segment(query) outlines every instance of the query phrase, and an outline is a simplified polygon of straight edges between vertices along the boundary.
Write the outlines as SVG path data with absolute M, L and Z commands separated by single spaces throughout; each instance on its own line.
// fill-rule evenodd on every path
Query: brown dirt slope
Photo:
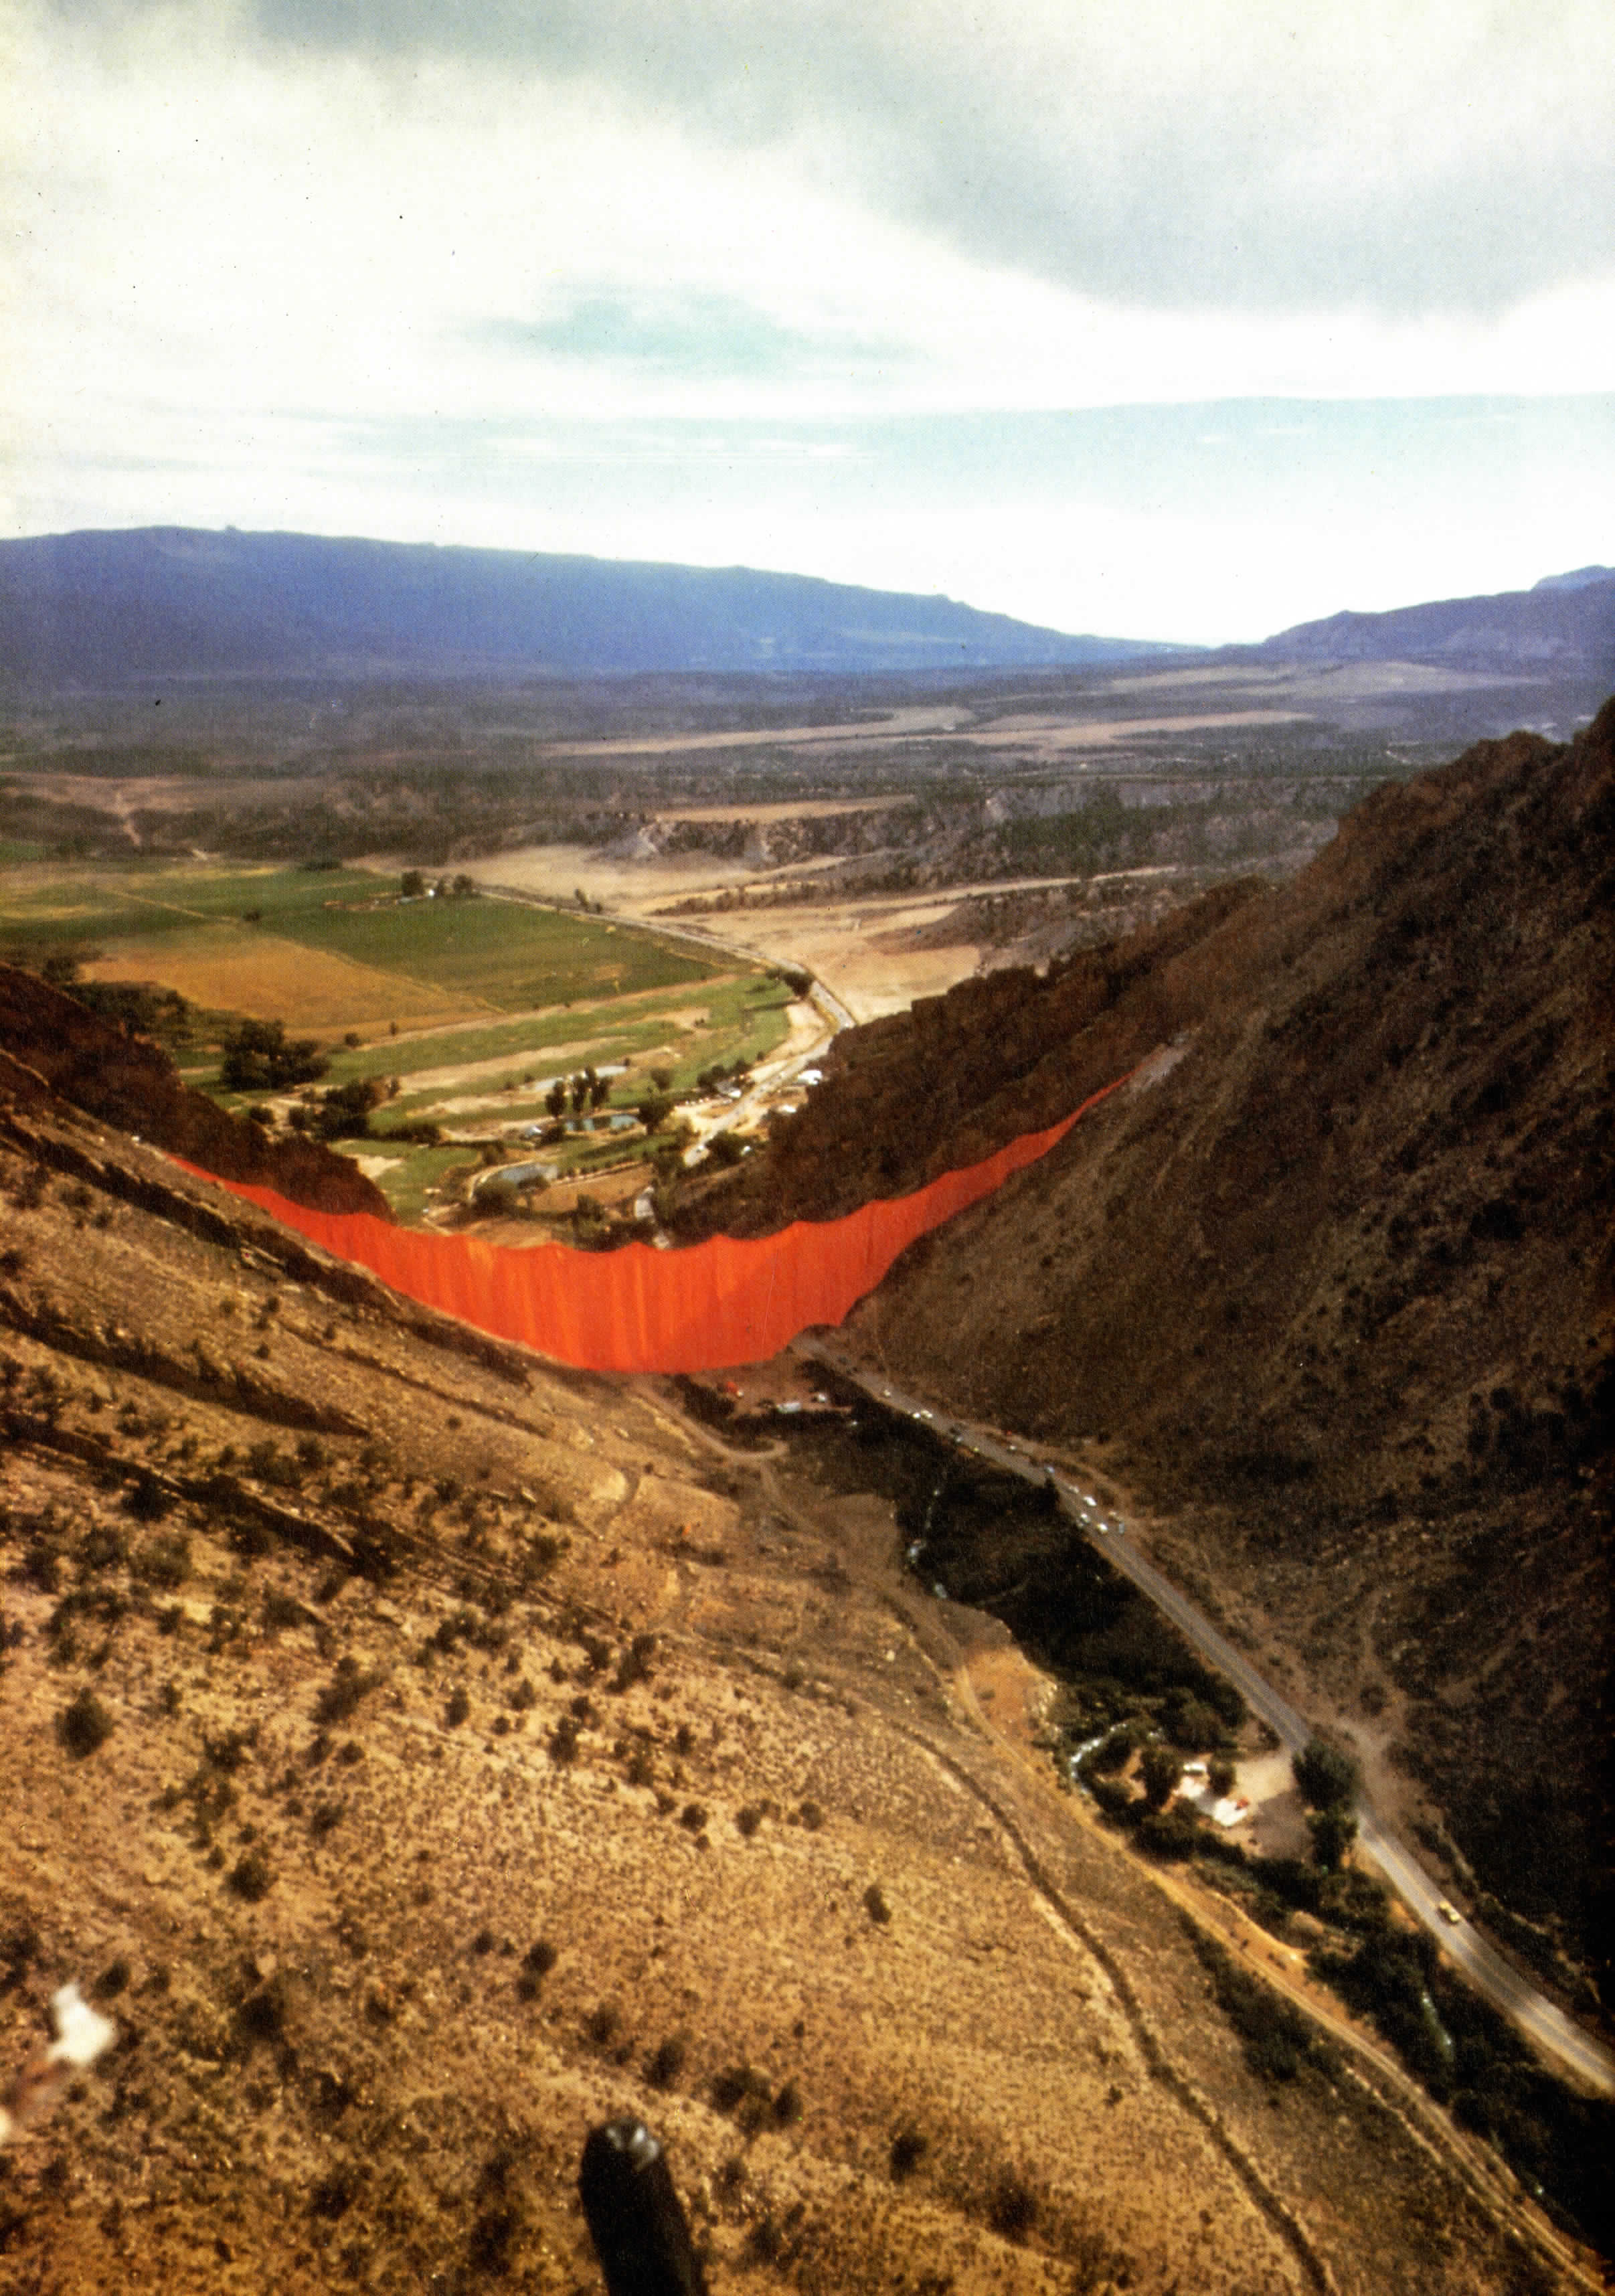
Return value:
M 1615 702 L 1570 746 L 1519 734 L 1366 802 L 1291 887 L 1243 902 L 1210 931 L 1172 951 L 1124 944 L 1109 961 L 1129 982 L 1034 1074 L 1063 1065 L 1073 1101 L 1096 1081 L 1094 1054 L 1172 1042 L 1172 1051 L 1002 1195 L 916 1248 L 861 1316 L 891 1364 L 985 1416 L 1071 1444 L 1109 1445 L 1109 1463 L 1157 1506 L 1177 1511 L 1177 1552 L 1258 1644 L 1270 1636 L 1315 1704 L 1350 1718 L 1363 1745 L 1422 1775 L 1481 1882 L 1536 1925 L 1515 1940 L 1540 1956 L 1609 1933 L 1602 1750 L 1608 1741 L 1611 1245 Z M 928 1021 L 909 1037 L 906 1122 L 939 1103 L 920 1088 Z M 991 1003 L 1003 980 L 972 985 L 986 1029 L 1013 1027 Z M 836 1109 L 827 1086 L 814 1122 L 827 1133 Z M 843 1138 L 852 1160 L 880 1152 Z
M 36 1097 L 41 1087 L 102 1119 L 220 1176 L 270 1187 L 292 1201 L 331 1212 L 366 1211 L 390 1220 L 387 1200 L 354 1164 L 316 1141 L 269 1137 L 260 1128 L 234 1117 L 182 1082 L 165 1052 L 152 1043 L 89 1011 L 78 1001 L 24 970 L 0 964 L 0 1083 L 17 1096 Z
M 895 1526 L 875 1524 L 873 1560 L 754 1460 L 724 1455 L 660 1389 L 563 1374 L 506 1349 L 471 1360 L 438 1327 L 133 1145 L 37 1099 L 0 1111 L 0 2087 L 43 2034 L 51 1991 L 77 1979 L 119 2023 L 119 2045 L 0 2164 L 0 2287 L 42 2296 L 113 2288 L 201 2296 L 354 2290 L 565 2296 L 596 2288 L 573 2188 L 585 2130 L 624 2109 L 652 2117 L 708 2256 L 711 2291 L 1134 2296 L 1518 2296 L 1562 2284 L 1516 2237 L 1522 2212 L 1456 2141 L 1412 2127 L 1398 2085 L 1303 2030 L 1291 2079 L 1260 2073 L 1194 1946 L 1146 1874 L 974 1728 L 922 1634 L 893 1608 Z

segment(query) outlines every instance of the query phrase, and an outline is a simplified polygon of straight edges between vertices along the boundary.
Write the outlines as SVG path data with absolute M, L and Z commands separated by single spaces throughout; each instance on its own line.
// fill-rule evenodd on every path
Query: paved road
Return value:
M 857 1025 L 848 1007 L 818 976 L 809 974 L 810 985 L 806 1000 L 816 1008 L 824 1024 L 823 1032 L 804 1049 L 778 1062 L 767 1063 L 767 1078 L 750 1086 L 742 1099 L 708 1124 L 695 1147 L 700 1148 L 710 1136 L 755 1117 L 772 1096 L 790 1087 L 806 1067 L 818 1065 L 837 1033 Z M 630 931 L 690 942 L 752 965 L 765 961 L 756 950 L 707 929 L 683 922 L 648 920 L 602 906 L 590 913 Z M 499 885 L 490 881 L 480 887 L 486 896 L 518 904 L 570 912 L 573 905 L 553 898 Z M 543 1079 L 536 1089 L 545 1089 L 553 1079 Z M 620 1073 L 620 1064 L 600 1073 Z
M 1038 1485 L 1052 1480 L 1066 1513 L 1084 1529 L 1109 1562 L 1167 1615 L 1204 1659 L 1235 1685 L 1249 1705 L 1291 1753 L 1299 1751 L 1313 1734 L 1310 1724 L 1127 1538 L 1120 1519 L 1098 1507 L 1093 1495 L 1014 1440 L 935 1408 L 924 1399 L 860 1368 L 829 1342 L 800 1341 L 797 1351 L 826 1364 L 888 1407 L 919 1419 L 937 1434 L 997 1467 Z M 1539 1992 L 1464 1921 L 1455 1926 L 1442 1915 L 1443 1893 L 1363 1796 L 1357 1804 L 1358 1846 L 1472 1983 L 1561 2066 L 1599 2092 L 1615 2094 L 1615 2056 Z

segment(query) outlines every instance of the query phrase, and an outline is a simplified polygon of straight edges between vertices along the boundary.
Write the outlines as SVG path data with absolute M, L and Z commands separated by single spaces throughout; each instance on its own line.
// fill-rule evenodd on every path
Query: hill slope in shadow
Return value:
M 1365 802 L 1302 876 L 1279 892 L 1228 890 L 1145 935 L 1036 975 L 996 974 L 842 1043 L 836 1070 L 748 1184 L 742 1218 L 824 1217 L 851 1189 L 890 1193 L 1074 1102 L 1135 1062 L 1141 1073 L 1042 1165 L 910 1252 L 857 1320 L 889 1366 L 971 1412 L 1102 1460 L 1173 1522 L 1160 1538 L 1257 1649 L 1283 1652 L 1296 1691 L 1356 1734 L 1365 1757 L 1422 1780 L 1480 1882 L 1581 1957 L 1607 1927 L 1606 1799 L 1611 1260 L 1615 703 L 1569 746 L 1517 734 Z

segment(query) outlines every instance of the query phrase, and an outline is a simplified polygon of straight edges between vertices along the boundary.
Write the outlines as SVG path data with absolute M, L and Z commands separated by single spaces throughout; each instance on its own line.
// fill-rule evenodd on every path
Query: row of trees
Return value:
M 1358 1830 L 1352 1807 L 1359 1782 L 1357 1766 L 1350 1758 L 1315 1735 L 1292 1759 L 1292 1770 L 1298 1787 L 1308 1807 L 1308 1823 L 1316 1864 L 1331 1872 L 1339 1868 Z
M 438 899 L 463 899 L 475 898 L 478 892 L 476 882 L 467 873 L 445 874 L 430 886 L 424 873 L 417 868 L 403 872 L 400 882 L 400 898 L 406 900 L 424 898 L 430 891 Z
M 547 1092 L 545 1104 L 551 1118 L 559 1123 L 570 1111 L 575 1116 L 602 1109 L 609 1099 L 611 1081 L 590 1066 L 569 1078 L 556 1078 Z M 663 1067 L 651 1070 L 652 1091 L 638 1101 L 634 1111 L 648 1133 L 658 1131 L 666 1124 L 676 1103 L 670 1088 L 673 1079 L 672 1071 Z

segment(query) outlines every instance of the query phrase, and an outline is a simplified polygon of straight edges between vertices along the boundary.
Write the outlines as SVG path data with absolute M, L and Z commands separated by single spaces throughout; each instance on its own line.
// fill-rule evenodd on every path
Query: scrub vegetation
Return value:
M 1293 2079 L 1251 2069 L 1191 1942 L 1142 1871 L 956 1717 L 947 1674 L 901 1619 L 901 1576 L 866 1569 L 835 1507 L 686 1421 L 672 1390 L 577 1379 L 348 1280 L 244 1205 L 218 1202 L 155 1154 L 45 1095 L 19 1065 L 0 1094 L 0 1192 L 14 1257 L 0 1282 L 0 1484 L 4 1807 L 29 1857 L 0 1876 L 0 1981 L 19 2047 L 71 1977 L 118 2022 L 119 2044 L 0 2171 L 0 2241 L 18 2283 L 202 2291 L 503 2285 L 557 2296 L 592 2279 L 571 2194 L 585 2130 L 627 2108 L 661 2132 L 714 2288 L 772 2284 L 874 2296 L 923 2268 L 958 2296 L 1042 2296 L 1052 2287 L 1276 2296 L 1316 2284 L 1320 2254 L 1340 2296 L 1503 2296 L 1520 2251 L 1382 2090 L 1309 2051 Z

